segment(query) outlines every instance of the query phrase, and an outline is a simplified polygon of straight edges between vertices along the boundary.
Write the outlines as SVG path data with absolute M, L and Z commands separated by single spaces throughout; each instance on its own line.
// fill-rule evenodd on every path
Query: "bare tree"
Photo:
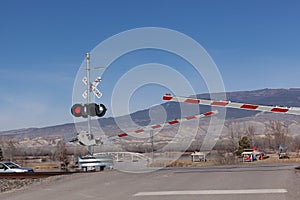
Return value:
M 19 149 L 17 145 L 17 141 L 18 140 L 10 138 L 12 139 L 8 139 L 5 143 L 6 143 L 2 150 L 3 151 L 3 155 L 4 159 L 7 159 L 13 161 L 14 158 L 17 154 L 18 156 Z
M 66 145 L 63 141 L 64 140 L 59 140 L 57 143 L 55 151 L 53 156 L 54 160 L 57 160 L 61 162 L 62 166 L 62 168 L 66 168 L 68 164 L 67 154 L 67 150 Z
M 229 139 L 229 145 L 226 149 L 233 153 L 234 152 L 238 149 L 239 145 L 239 141 L 242 137 L 244 131 L 242 129 L 239 122 L 227 122 L 229 123 L 225 123 L 225 125 L 228 129 Z
M 291 144 L 291 150 L 298 153 L 299 155 L 300 153 L 300 135 L 292 137 Z
M 265 135 L 267 138 L 268 139 L 269 147 L 273 149 L 274 150 L 279 148 L 280 144 L 286 144 L 288 133 L 288 126 L 290 126 L 286 123 L 278 121 L 272 121 L 272 120 L 265 124 Z
M 253 146 L 257 145 L 255 143 L 255 127 L 252 125 L 248 125 L 244 124 L 245 135 L 247 136 L 250 142 L 251 147 L 252 146 Z

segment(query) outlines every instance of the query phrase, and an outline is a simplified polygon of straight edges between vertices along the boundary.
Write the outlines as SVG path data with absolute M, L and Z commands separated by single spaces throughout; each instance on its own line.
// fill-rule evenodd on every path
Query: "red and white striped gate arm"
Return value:
M 201 118 L 214 115 L 218 113 L 218 111 L 216 110 L 214 111 L 212 111 L 197 115 L 193 115 L 193 116 L 186 117 L 179 119 L 177 119 L 160 124 L 146 126 L 144 127 L 131 132 L 122 133 L 115 136 L 113 136 L 108 138 L 106 138 L 110 140 L 127 136 L 134 134 L 146 132 L 151 130 L 155 130 L 166 126 L 169 126 L 192 120 Z
M 241 109 L 249 110 L 253 110 L 266 112 L 283 113 L 296 115 L 300 115 L 300 108 L 296 107 L 284 107 L 272 106 L 258 105 L 242 103 L 238 103 L 229 101 L 218 101 L 202 99 L 190 98 L 184 97 L 172 96 L 171 94 L 167 94 L 163 96 L 163 100 L 188 103 L 205 105 L 212 106 L 225 107 Z

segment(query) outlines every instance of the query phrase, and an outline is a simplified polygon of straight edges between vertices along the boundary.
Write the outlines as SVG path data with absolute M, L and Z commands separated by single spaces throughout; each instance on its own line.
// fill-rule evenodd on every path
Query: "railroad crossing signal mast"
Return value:
M 87 105 L 89 105 L 90 101 L 90 54 L 88 53 L 86 53 L 86 69 L 87 85 L 86 83 L 87 89 Z M 88 137 L 91 137 L 88 139 L 92 139 L 93 137 L 92 133 L 91 132 L 91 117 L 89 112 L 88 114 L 88 118 L 87 122 L 88 126 Z M 88 146 L 88 153 L 92 155 L 93 154 L 92 150 L 92 146 Z
M 80 117 L 87 118 L 87 133 L 80 133 L 77 137 L 78 141 L 82 144 L 88 147 L 88 151 L 91 156 L 93 153 L 92 146 L 100 144 L 102 142 L 95 139 L 91 129 L 91 117 L 103 117 L 108 109 L 103 104 L 91 103 L 91 99 L 90 95 L 91 91 L 96 97 L 101 98 L 102 94 L 97 88 L 98 84 L 102 81 L 101 77 L 97 77 L 94 82 L 90 83 L 90 74 L 91 70 L 105 67 L 100 67 L 90 68 L 90 55 L 88 52 L 86 55 L 86 77 L 83 77 L 82 81 L 87 87 L 87 88 L 82 95 L 83 98 L 87 100 L 85 104 L 79 103 L 74 104 L 71 109 L 71 112 L 74 117 Z M 211 111 L 206 113 L 205 113 L 174 120 L 160 124 L 152 125 L 143 127 L 131 132 L 124 132 L 111 137 L 105 139 L 109 141 L 114 139 L 128 136 L 132 134 L 136 134 L 151 131 L 153 136 L 153 131 L 164 127 L 165 126 L 173 125 L 192 120 L 213 115 L 218 113 L 218 111 Z
M 90 68 L 90 54 L 86 52 L 86 77 L 82 78 L 82 82 L 88 87 L 82 95 L 82 97 L 86 99 L 86 104 L 81 104 L 77 103 L 72 106 L 71 111 L 72 115 L 76 117 L 82 117 L 87 118 L 87 134 L 79 133 L 78 138 L 79 142 L 87 146 L 88 146 L 88 151 L 91 156 L 93 154 L 92 147 L 92 146 L 97 144 L 96 140 L 95 140 L 91 130 L 91 117 L 96 117 L 94 116 L 100 117 L 104 116 L 107 110 L 105 106 L 106 105 L 101 104 L 91 103 L 90 97 L 91 99 L 90 93 L 93 92 L 96 97 L 101 98 L 102 94 L 97 88 L 97 87 L 101 80 L 101 77 L 97 77 L 95 81 L 92 84 L 90 81 L 90 71 L 93 69 L 98 69 L 96 68 Z M 104 68 L 102 67 L 97 67 L 100 68 Z

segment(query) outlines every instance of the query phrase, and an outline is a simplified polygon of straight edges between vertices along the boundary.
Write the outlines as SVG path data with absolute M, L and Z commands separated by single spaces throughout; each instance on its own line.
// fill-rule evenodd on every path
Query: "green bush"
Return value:
M 243 136 L 239 142 L 239 147 L 237 151 L 236 152 L 237 155 L 241 155 L 241 154 L 244 150 L 245 149 L 249 149 L 251 147 L 250 142 L 250 141 L 247 136 Z
M 0 161 L 4 160 L 3 159 L 3 154 L 1 146 L 0 147 Z

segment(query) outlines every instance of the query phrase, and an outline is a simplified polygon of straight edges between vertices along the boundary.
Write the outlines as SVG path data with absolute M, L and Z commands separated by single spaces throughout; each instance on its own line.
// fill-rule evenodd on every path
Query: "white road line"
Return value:
M 95 199 L 97 197 L 94 196 L 82 193 L 78 193 L 79 195 L 85 198 L 87 198 L 91 199 L 91 198 Z
M 134 196 L 160 196 L 179 195 L 219 195 L 224 194 L 222 195 L 229 194 L 227 195 L 244 194 L 281 194 L 289 192 L 285 189 L 242 189 L 240 190 L 195 190 L 175 191 L 165 191 L 145 192 L 139 192 L 133 195 Z

